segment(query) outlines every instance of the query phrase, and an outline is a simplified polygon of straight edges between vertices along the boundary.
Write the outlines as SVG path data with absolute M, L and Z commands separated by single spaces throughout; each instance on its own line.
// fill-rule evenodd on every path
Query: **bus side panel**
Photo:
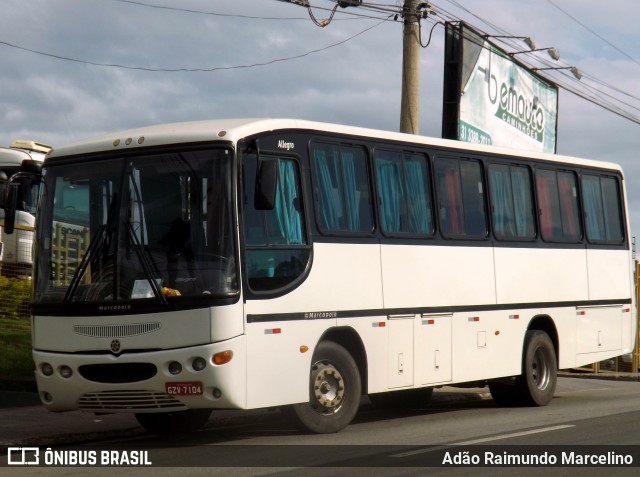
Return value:
M 309 375 L 314 347 L 326 328 L 335 325 L 335 320 L 325 320 L 299 321 L 278 321 L 247 324 L 247 407 L 251 409 L 304 402 L 309 401 Z
M 366 359 L 367 375 L 361 377 L 367 386 L 364 391 L 367 393 L 373 393 L 387 391 L 389 388 L 388 369 L 389 345 L 389 329 L 386 315 L 382 316 L 374 316 L 347 318 L 342 318 L 338 320 L 338 326 L 342 328 L 351 329 L 355 331 L 362 342 L 365 350 Z
M 540 248 L 534 249 L 495 247 L 496 290 L 498 303 L 539 303 L 542 309 L 545 302 L 549 303 L 565 301 L 589 300 L 589 293 L 587 275 L 587 258 L 585 249 L 562 249 Z
M 612 307 L 595 310 L 588 310 L 583 318 L 588 318 L 590 332 L 581 348 L 587 352 L 615 351 L 617 355 L 632 352 L 635 342 L 634 327 L 631 321 L 635 319 L 631 304 L 625 304 L 620 307 Z M 632 283 L 629 279 L 630 258 L 628 250 L 609 250 L 589 249 L 587 253 L 589 281 L 589 291 L 590 299 L 595 300 L 603 299 L 608 300 L 631 298 L 633 294 Z
M 453 382 L 467 382 L 516 375 L 521 373 L 521 361 L 524 338 L 528 319 L 534 311 L 514 309 L 474 312 L 461 312 L 453 314 L 452 333 L 454 337 L 453 370 Z
M 545 308 L 548 304 L 566 301 L 583 301 L 589 299 L 589 287 L 587 275 L 587 258 L 585 249 L 562 249 L 540 248 L 535 249 L 495 247 L 496 286 L 498 303 L 538 303 L 540 307 L 539 313 L 527 312 L 527 324 L 537 313 L 551 317 L 558 333 L 559 345 L 558 363 L 560 368 L 575 367 L 576 349 L 576 331 L 577 319 L 575 307 L 565 308 Z M 519 341 L 524 342 L 525 327 L 523 328 Z
M 378 244 L 345 244 L 315 243 L 314 247 L 312 268 L 307 279 L 294 290 L 281 297 L 262 300 L 248 300 L 245 305 L 245 314 L 252 317 L 246 325 L 248 344 L 248 397 L 249 407 L 262 407 L 304 402 L 309 399 L 309 372 L 313 353 L 324 332 L 337 325 L 338 312 L 345 310 L 382 309 L 382 293 L 380 263 L 380 248 Z M 365 323 L 367 318 L 354 318 L 354 322 Z M 277 315 L 293 314 L 280 321 Z M 300 346 L 308 346 L 308 351 L 301 353 Z M 341 319 L 340 326 L 346 325 Z
M 494 268 L 492 248 L 486 247 L 415 246 L 407 245 L 383 245 L 381 251 L 383 276 L 384 304 L 386 308 L 425 307 L 473 305 L 488 305 L 496 303 L 496 294 L 494 280 Z
M 496 293 L 495 289 L 493 252 L 491 247 L 383 245 L 381 251 L 383 275 L 384 304 L 386 308 L 410 308 L 453 307 L 463 306 L 471 308 L 495 304 Z M 389 316 L 389 387 L 432 385 L 454 381 L 461 381 L 486 378 L 488 372 L 507 373 L 499 364 L 469 367 L 468 363 L 484 362 L 491 355 L 501 349 L 497 343 L 478 346 L 479 334 L 486 335 L 489 330 L 477 330 L 476 323 L 467 323 L 468 317 L 474 316 L 474 312 L 457 314 L 445 313 L 433 315 Z M 410 367 L 404 361 L 410 358 L 414 361 Z M 486 319 L 481 326 L 487 326 L 490 321 Z M 396 343 L 405 343 L 403 349 Z M 409 372 L 414 372 L 411 377 L 405 375 Z M 471 367 L 477 371 L 469 373 Z M 453 361 L 462 361 L 455 365 Z
M 593 300 L 630 298 L 632 294 L 631 287 L 632 283 L 629 279 L 629 267 L 630 259 L 628 250 L 608 250 L 588 249 L 587 254 L 589 286 L 589 298 Z

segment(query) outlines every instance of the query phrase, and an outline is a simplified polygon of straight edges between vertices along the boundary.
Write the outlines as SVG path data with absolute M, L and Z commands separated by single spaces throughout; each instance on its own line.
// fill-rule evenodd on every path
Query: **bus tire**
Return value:
M 523 354 L 523 373 L 516 378 L 516 387 L 522 404 L 528 406 L 545 406 L 550 403 L 554 395 L 557 381 L 557 359 L 554 346 L 550 338 L 545 332 L 537 330 L 530 330 L 526 332 Z
M 291 411 L 301 431 L 321 434 L 338 432 L 350 424 L 358 411 L 361 395 L 361 379 L 357 365 L 352 356 L 340 345 L 331 341 L 322 341 L 317 347 L 313 355 L 310 373 L 310 395 L 309 402 L 292 406 Z
M 210 416 L 212 409 L 190 409 L 183 411 L 160 413 L 136 413 L 135 416 L 140 425 L 150 433 L 163 437 L 175 437 L 180 436 L 194 432 L 204 427 Z

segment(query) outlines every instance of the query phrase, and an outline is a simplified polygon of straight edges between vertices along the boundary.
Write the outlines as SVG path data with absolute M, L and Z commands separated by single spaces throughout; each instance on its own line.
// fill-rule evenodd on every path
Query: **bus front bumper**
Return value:
M 46 408 L 55 412 L 75 410 L 84 410 L 103 413 L 120 412 L 137 413 L 178 411 L 193 408 L 215 408 L 246 409 L 246 343 L 244 335 L 224 342 L 185 348 L 115 355 L 74 354 L 56 353 L 34 350 L 33 356 L 36 367 L 35 373 L 40 399 Z

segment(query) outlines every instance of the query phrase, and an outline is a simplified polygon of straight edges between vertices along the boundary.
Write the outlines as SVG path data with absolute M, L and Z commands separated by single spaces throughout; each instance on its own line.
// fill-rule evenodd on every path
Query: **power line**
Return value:
M 639 65 L 640 65 L 640 61 L 639 61 L 605 38 L 589 27 L 580 21 L 575 17 L 559 6 L 551 0 L 546 1 L 553 6 L 592 34 L 611 47 L 627 58 Z
M 268 61 L 244 65 L 239 65 L 223 67 L 199 68 L 155 68 L 136 66 L 131 66 L 113 63 L 104 63 L 68 57 L 28 48 L 5 41 L 0 40 L 0 44 L 8 47 L 35 54 L 60 60 L 101 67 L 119 68 L 120 69 L 153 72 L 211 72 L 227 70 L 246 69 L 261 66 L 265 66 L 273 64 L 302 58 L 314 54 L 319 53 L 344 44 L 353 39 L 373 29 L 390 20 L 390 16 L 373 25 L 368 27 L 353 35 L 345 39 L 321 48 L 308 51 L 304 53 L 287 57 L 274 59 Z
M 134 5 L 142 7 L 171 11 L 203 15 L 206 15 L 222 17 L 230 17 L 257 20 L 277 20 L 281 21 L 292 20 L 298 21 L 307 20 L 307 17 L 270 17 L 256 16 L 237 14 L 232 14 L 198 10 L 175 7 L 150 4 L 145 2 L 130 0 L 110 0 L 110 1 Z
M 258 16 L 242 14 L 235 14 L 191 9 L 162 5 L 157 5 L 135 0 L 110 0 L 108 1 L 116 2 L 154 9 L 169 11 L 211 16 L 236 18 L 254 20 L 281 21 L 307 21 L 309 17 L 278 17 Z M 373 17 L 373 16 L 350 12 L 340 12 L 349 16 L 349 18 L 336 18 L 337 21 L 373 19 L 378 20 L 383 19 L 379 16 Z M 328 7 L 314 6 L 313 9 L 331 11 Z

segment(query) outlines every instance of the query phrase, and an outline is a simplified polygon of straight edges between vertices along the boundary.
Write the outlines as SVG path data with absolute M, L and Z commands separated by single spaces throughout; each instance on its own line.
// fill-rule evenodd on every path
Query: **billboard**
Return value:
M 507 147 L 540 152 L 555 153 L 556 145 L 558 98 L 558 89 L 556 85 L 543 78 L 462 22 L 446 24 L 443 123 L 443 137 L 467 142 Z

